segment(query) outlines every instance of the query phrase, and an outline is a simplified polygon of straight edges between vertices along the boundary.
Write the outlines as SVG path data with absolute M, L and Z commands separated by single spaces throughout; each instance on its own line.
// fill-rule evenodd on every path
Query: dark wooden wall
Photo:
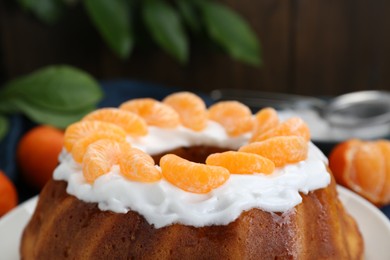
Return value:
M 180 86 L 190 89 L 199 89 L 207 91 L 216 88 L 240 88 L 311 95 L 334 95 L 356 90 L 371 89 L 390 89 L 390 0 L 228 0 L 224 1 L 246 17 L 258 34 L 263 48 L 264 67 L 259 68 L 248 66 L 231 60 L 227 55 L 193 45 L 189 65 L 181 66 L 165 54 L 153 48 L 145 49 L 139 47 L 130 60 L 122 61 L 118 59 L 109 51 L 85 16 L 82 8 L 76 8 L 57 24 L 53 26 L 44 25 L 31 16 L 22 12 L 11 1 L 0 0 L 0 77 L 4 81 L 49 64 L 67 63 L 83 68 L 99 79 L 120 78 L 140 79 L 172 86 Z

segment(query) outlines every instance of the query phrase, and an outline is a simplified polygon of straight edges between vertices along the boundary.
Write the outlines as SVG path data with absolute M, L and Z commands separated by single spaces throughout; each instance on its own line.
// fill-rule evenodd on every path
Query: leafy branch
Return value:
M 218 45 L 233 58 L 252 65 L 261 65 L 261 48 L 256 35 L 244 18 L 228 7 L 214 0 L 85 0 L 81 1 L 75 0 L 18 0 L 22 8 L 32 13 L 45 23 L 52 24 L 56 22 L 67 9 L 81 2 L 85 9 L 86 13 L 106 43 L 118 57 L 125 59 L 130 56 L 136 44 L 140 44 L 140 38 L 137 33 L 145 28 L 149 35 L 155 43 L 181 63 L 186 63 L 189 58 L 190 51 L 189 35 L 202 38 L 206 37 Z
M 58 128 L 64 128 L 70 124 L 80 119 L 86 114 L 96 108 L 96 104 L 101 100 L 103 94 L 98 83 L 88 74 L 78 69 L 68 66 L 51 66 L 39 70 L 31 74 L 16 79 L 5 84 L 0 90 L 0 140 L 6 135 L 9 129 L 9 123 L 6 115 L 20 113 L 25 115 L 33 121 L 40 124 L 46 124 L 54 126 Z

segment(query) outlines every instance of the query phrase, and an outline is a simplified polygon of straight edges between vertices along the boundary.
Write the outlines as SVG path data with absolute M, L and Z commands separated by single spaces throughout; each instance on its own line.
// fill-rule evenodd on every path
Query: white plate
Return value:
M 19 254 L 19 242 L 24 228 L 33 213 L 36 206 L 38 200 L 38 196 L 37 196 L 30 199 L 11 211 L 0 219 L 0 250 L 1 254 L 0 259 L 15 260 L 20 259 Z
M 356 219 L 364 240 L 365 246 L 365 260 L 390 260 L 390 221 L 379 209 L 369 202 L 355 193 L 345 188 L 338 186 L 339 197 L 349 213 Z
M 356 220 L 363 235 L 365 242 L 366 260 L 390 260 L 390 221 L 380 210 L 364 199 L 352 192 L 340 186 L 338 188 L 339 196 L 348 211 Z M 24 227 L 27 223 L 35 208 L 37 201 L 37 196 L 22 204 L 18 207 L 2 218 L 0 218 L 0 250 L 2 259 L 13 260 L 19 259 L 19 242 Z

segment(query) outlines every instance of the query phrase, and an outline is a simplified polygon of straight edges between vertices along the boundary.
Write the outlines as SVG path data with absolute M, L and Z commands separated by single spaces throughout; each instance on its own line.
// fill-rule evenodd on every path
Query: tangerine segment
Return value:
M 357 139 L 350 139 L 350 140 L 343 142 L 339 144 L 333 149 L 329 155 L 329 166 L 335 178 L 337 183 L 342 184 L 340 185 L 348 186 L 346 175 L 347 176 L 351 170 L 351 162 L 354 155 L 357 149 L 361 145 L 361 141 Z
M 356 139 L 351 139 L 337 145 L 331 152 L 329 156 L 329 166 L 333 173 L 337 182 L 355 191 L 378 206 L 390 203 L 390 161 L 387 159 L 390 155 L 390 141 L 380 140 L 376 142 L 369 142 Z
M 83 121 L 94 120 L 109 122 L 117 125 L 122 127 L 129 135 L 138 136 L 143 136 L 148 133 L 147 126 L 146 122 L 142 118 L 136 114 L 128 111 L 122 110 L 115 108 L 102 108 L 104 109 L 99 109 L 87 115 L 83 118 Z
M 130 148 L 129 144 L 125 143 L 120 143 L 114 140 L 106 139 L 101 139 L 89 145 L 87 150 L 83 158 L 82 166 L 83 174 L 87 182 L 91 183 L 95 181 L 99 177 L 106 173 L 108 173 L 113 165 L 118 164 L 122 152 Z
M 178 92 L 167 96 L 163 101 L 163 103 L 168 105 L 174 109 L 179 115 L 182 124 L 186 127 L 191 129 L 195 131 L 199 131 L 203 130 L 206 126 L 208 117 L 207 112 L 206 106 L 203 100 L 198 96 L 192 93 L 188 92 Z
M 386 177 L 386 172 L 385 159 L 382 154 L 380 147 L 376 143 L 372 142 L 363 142 L 357 149 L 352 159 L 352 171 L 349 172 L 350 174 L 346 176 L 346 180 L 350 182 L 349 184 L 352 188 L 360 193 L 365 197 L 376 204 L 379 204 L 381 201 L 381 193 L 382 193 Z
M 275 164 L 270 160 L 262 156 L 256 154 L 250 153 L 231 151 L 220 153 L 215 153 L 208 156 L 206 160 L 206 164 L 214 166 L 220 166 L 228 169 L 230 173 L 235 174 L 248 174 L 257 173 L 270 174 L 274 172 L 275 168 Z
M 145 182 L 155 182 L 161 179 L 162 177 L 161 171 L 155 167 L 155 163 L 152 157 L 140 150 L 136 148 L 131 148 L 123 152 L 122 156 L 119 161 L 119 164 L 122 175 L 129 179 L 134 181 Z
M 390 202 L 390 159 L 389 161 L 390 155 L 390 141 L 386 140 L 379 140 L 378 139 L 377 144 L 381 150 L 384 159 L 386 176 L 382 193 L 382 204 L 389 204 Z
M 253 141 L 262 141 L 268 138 L 276 136 L 299 136 L 303 137 L 306 141 L 310 141 L 310 132 L 309 128 L 305 122 L 300 118 L 296 117 L 293 117 L 289 119 L 280 124 L 275 127 L 270 129 L 264 133 L 253 137 Z
M 177 127 L 180 123 L 180 119 L 178 113 L 171 107 L 151 98 L 142 98 L 138 99 L 134 99 L 121 104 L 119 108 L 137 114 L 145 120 L 148 125 L 156 126 L 164 128 L 173 128 Z
M 98 132 L 94 132 L 87 136 L 82 138 L 75 142 L 71 151 L 71 153 L 73 157 L 76 162 L 81 163 L 89 145 L 101 139 L 109 139 L 114 140 L 118 142 L 125 142 L 126 138 L 126 134 L 120 134 L 113 132 L 108 132 L 96 131 Z
M 252 139 L 254 139 L 254 137 L 258 136 L 275 127 L 279 124 L 279 118 L 277 113 L 275 109 L 268 107 L 262 109 L 255 114 L 254 126 L 252 135 Z
M 122 136 L 126 136 L 126 132 L 121 127 L 111 123 L 99 121 L 81 121 L 73 124 L 68 127 L 65 132 L 64 139 L 64 146 L 68 152 L 71 152 L 75 142 L 95 132 L 103 132 L 101 131 L 110 132 L 116 135 Z
M 239 102 L 235 101 L 223 101 L 217 103 L 213 105 L 209 108 L 209 119 L 210 119 L 219 123 L 224 127 L 229 136 L 237 136 L 253 130 L 253 119 L 252 114 L 249 108 L 243 104 Z
M 308 155 L 308 146 L 307 142 L 304 138 L 297 136 L 278 136 L 276 137 L 272 137 L 263 141 L 259 142 L 254 142 L 247 145 L 243 146 L 239 149 L 240 152 L 244 152 L 253 153 L 263 156 L 269 159 L 274 162 L 275 166 L 281 167 L 287 164 L 294 163 L 301 161 L 306 159 Z
M 162 175 L 172 184 L 186 191 L 194 193 L 207 193 L 225 183 L 228 179 L 230 175 L 228 170 L 219 166 L 211 166 L 199 163 L 191 162 L 173 154 L 166 154 L 160 160 L 160 166 L 162 171 Z

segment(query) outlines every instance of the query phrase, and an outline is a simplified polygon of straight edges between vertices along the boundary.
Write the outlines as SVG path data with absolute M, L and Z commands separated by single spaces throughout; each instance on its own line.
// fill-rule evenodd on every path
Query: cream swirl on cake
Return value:
M 167 98 L 165 103 L 148 100 L 149 104 L 146 108 L 137 103 L 137 109 L 127 113 L 136 113 L 139 117 L 125 115 L 127 121 L 131 120 L 136 130 L 117 124 L 126 131 L 125 135 L 117 129 L 118 135 L 101 134 L 101 126 L 93 126 L 94 130 L 72 135 L 68 133 L 75 140 L 63 152 L 60 157 L 60 163 L 54 173 L 54 179 L 68 181 L 67 192 L 86 202 L 96 202 L 101 210 L 109 210 L 119 213 L 125 213 L 130 210 L 138 212 L 151 224 L 158 228 L 177 223 L 199 227 L 211 225 L 224 225 L 233 221 L 244 211 L 256 208 L 271 212 L 288 212 L 302 201 L 300 194 L 326 187 L 330 182 L 330 176 L 327 170 L 327 159 L 308 139 L 308 133 L 302 121 L 295 119 L 280 123 L 275 118 L 276 113 L 271 109 L 262 110 L 253 116 L 247 108 L 237 102 L 231 102 L 216 104 L 207 110 L 198 97 L 191 99 L 192 93 L 177 93 Z M 164 173 L 164 168 L 150 163 L 150 159 L 143 156 L 141 161 L 148 165 L 146 172 L 153 172 L 153 178 L 142 181 L 143 176 L 137 175 L 130 178 L 123 171 L 123 162 L 112 157 L 107 151 L 103 151 L 104 156 L 110 155 L 110 159 L 104 160 L 104 171 L 91 179 L 85 177 L 88 169 L 95 169 L 96 164 L 91 168 L 86 167 L 87 161 L 85 153 L 91 152 L 91 144 L 103 139 L 109 139 L 118 144 L 126 143 L 130 146 L 119 145 L 113 154 L 119 157 L 123 149 L 141 150 L 147 155 L 163 154 L 180 147 L 205 146 L 219 147 L 230 150 L 254 154 L 275 165 L 271 173 L 258 171 L 236 174 L 233 169 L 230 162 L 223 161 L 217 166 L 203 164 L 199 166 L 208 174 L 208 167 L 214 167 L 218 171 L 223 167 L 223 179 L 219 178 L 217 183 L 207 192 L 190 188 L 196 192 L 188 192 L 188 182 L 181 186 Z M 299 153 L 294 152 L 293 142 L 284 145 L 291 140 L 285 136 L 295 138 L 306 146 L 301 156 L 294 158 Z M 166 123 L 162 123 L 152 114 L 167 110 L 174 123 L 164 116 L 160 116 Z M 181 101 L 191 103 L 190 110 L 185 106 L 180 106 Z M 82 151 L 83 156 L 75 156 L 73 150 Z M 116 118 L 110 117 L 107 124 L 115 123 Z M 133 171 L 143 169 L 142 165 L 132 167 Z M 99 118 L 87 116 L 92 123 Z M 197 122 L 195 126 L 188 122 L 192 118 Z M 157 104 L 159 111 L 151 109 Z M 180 111 L 177 116 L 171 111 Z M 276 149 L 269 151 L 270 146 Z M 193 163 L 187 162 L 191 168 Z M 191 106 L 197 108 L 191 111 Z M 274 153 L 279 150 L 280 154 Z

